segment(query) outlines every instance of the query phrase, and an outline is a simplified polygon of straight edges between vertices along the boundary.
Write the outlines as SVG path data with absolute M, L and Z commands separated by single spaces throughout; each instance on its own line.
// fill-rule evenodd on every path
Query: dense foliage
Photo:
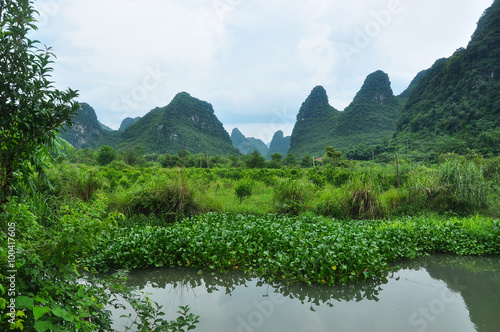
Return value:
M 189 308 L 181 308 L 179 318 L 170 322 L 161 318 L 160 306 L 153 304 L 148 297 L 142 298 L 124 286 L 124 273 L 109 279 L 97 279 L 91 274 L 82 276 L 79 258 L 91 251 L 102 235 L 116 223 L 116 213 L 107 214 L 103 201 L 93 199 L 92 192 L 100 186 L 85 174 L 79 176 L 89 185 L 71 191 L 82 198 L 73 200 L 71 196 L 59 199 L 34 190 L 36 182 L 43 178 L 45 168 L 52 153 L 61 151 L 57 134 L 64 124 L 71 126 L 71 117 L 80 106 L 73 99 L 78 95 L 74 90 L 58 91 L 50 80 L 52 50 L 49 46 L 38 50 L 39 43 L 28 38 L 30 31 L 36 29 L 35 12 L 32 0 L 0 0 L 0 283 L 0 330 L 55 331 L 111 331 L 110 306 L 122 306 L 116 303 L 116 298 L 121 297 L 132 307 L 136 314 L 131 320 L 131 326 L 135 326 L 142 331 L 184 331 L 185 327 L 191 330 L 197 322 L 197 317 L 189 313 Z M 39 185 L 51 187 L 47 181 L 39 181 Z
M 39 43 L 28 38 L 30 30 L 36 29 L 32 1 L 25 0 L 21 1 L 3 0 L 0 3 L 0 205 L 5 202 L 11 191 L 12 187 L 18 185 L 31 171 L 31 166 L 41 170 L 49 149 L 53 149 L 57 142 L 57 134 L 60 127 L 77 110 L 77 105 L 73 100 L 77 95 L 76 91 L 71 90 L 61 91 L 54 88 L 50 79 L 52 53 L 50 48 L 40 49 Z
M 282 155 L 282 156 L 286 156 L 288 153 L 290 146 L 290 142 L 291 138 L 292 137 L 288 136 L 285 137 L 283 132 L 279 129 L 273 136 L 272 140 L 269 147 L 268 156 L 268 160 L 274 154 L 278 153 Z
M 399 122 L 393 143 L 397 147 L 403 147 L 406 141 L 410 141 L 412 150 L 424 153 L 438 153 L 454 151 L 458 153 L 465 153 L 469 147 L 485 154 L 498 154 L 500 150 L 500 98 L 499 94 L 500 54 L 500 1 L 496 0 L 480 19 L 477 29 L 466 49 L 458 49 L 451 58 L 438 60 L 427 72 L 415 88 L 406 105 Z
M 13 198 L 0 218 L 3 231 L 14 221 L 21 235 L 16 237 L 18 279 L 33 281 L 20 284 L 16 325 L 60 328 L 64 330 L 107 330 L 111 321 L 106 305 L 114 304 L 114 295 L 126 298 L 137 313 L 136 325 L 145 324 L 150 328 L 179 324 L 196 325 L 197 317 L 181 309 L 182 321 L 169 322 L 161 320 L 160 310 L 145 297 L 138 297 L 125 288 L 121 276 L 105 282 L 85 273 L 88 283 L 79 282 L 76 273 L 87 267 L 94 267 L 99 271 L 150 266 L 184 266 L 219 271 L 237 269 L 285 281 L 330 284 L 383 277 L 394 262 L 427 253 L 444 252 L 465 255 L 498 254 L 500 243 L 498 219 L 476 216 L 477 212 L 499 218 L 500 159 L 484 159 L 476 155 L 466 156 L 444 155 L 439 165 L 426 166 L 399 161 L 399 185 L 395 164 L 357 163 L 342 160 L 340 152 L 327 147 L 324 165 L 307 168 L 281 166 L 277 168 L 249 168 L 243 162 L 237 167 L 215 167 L 211 168 L 164 166 L 157 161 L 165 156 L 144 156 L 144 164 L 130 166 L 119 158 L 104 166 L 99 165 L 98 153 L 88 155 L 88 164 L 73 164 L 63 160 L 46 171 L 52 187 L 32 176 L 33 189 L 28 188 Z M 2 232 L 2 272 L 7 263 L 7 232 Z M 181 165 L 191 163 L 193 156 L 186 152 L 176 155 Z M 8 296 L 3 292 L 0 308 L 7 310 Z M 235 161 L 230 158 L 219 158 L 222 166 Z M 84 150 L 70 152 L 82 159 Z
M 289 153 L 302 156 L 308 153 L 319 153 L 315 156 L 321 155 L 324 147 L 329 145 L 329 139 L 333 128 L 333 124 L 340 115 L 340 112 L 331 106 L 328 101 L 328 97 L 325 90 L 322 86 L 316 86 L 304 102 L 301 107 L 297 115 L 297 120 L 291 136 Z
M 0 214 L 0 281 L 0 330 L 64 331 L 112 331 L 111 307 L 124 308 L 117 298 L 124 300 L 133 310 L 129 327 L 136 328 L 141 331 L 184 331 L 184 328 L 197 323 L 197 317 L 189 313 L 189 308 L 181 308 L 180 316 L 173 322 L 162 319 L 161 307 L 154 303 L 144 294 L 138 294 L 125 286 L 126 275 L 123 271 L 107 278 L 98 277 L 87 268 L 78 263 L 92 251 L 105 233 L 111 231 L 120 216 L 115 213 L 109 214 L 104 211 L 105 205 L 101 202 L 85 203 L 79 200 L 69 201 L 59 205 L 54 198 L 35 195 L 24 199 L 14 198 L 5 205 L 5 211 Z
M 410 259 L 426 253 L 442 252 L 463 255 L 500 255 L 500 221 L 477 217 L 443 220 L 430 217 L 405 218 L 392 221 L 344 222 L 314 217 L 289 218 L 270 215 L 260 217 L 237 215 L 206 214 L 201 216 L 185 220 L 167 227 L 144 227 L 116 228 L 107 234 L 95 251 L 86 261 L 90 265 L 105 269 L 124 267 L 139 268 L 150 266 L 179 266 L 226 271 L 232 269 L 239 269 L 265 277 L 284 279 L 290 282 L 301 282 L 326 284 L 345 283 L 349 281 L 384 276 L 390 263 L 403 259 Z
M 124 155 L 117 154 L 118 159 L 104 166 L 99 166 L 99 155 L 82 156 L 83 150 L 74 152 L 70 160 L 81 160 L 88 157 L 87 164 L 71 164 L 64 162 L 51 168 L 47 174 L 54 187 L 41 187 L 45 194 L 60 197 L 69 197 L 90 201 L 101 197 L 111 210 L 116 209 L 129 217 L 154 216 L 167 222 L 173 221 L 181 217 L 208 211 L 258 214 L 279 213 L 296 215 L 308 210 L 320 215 L 344 219 L 363 219 L 386 218 L 429 212 L 444 214 L 450 211 L 462 215 L 479 212 L 491 216 L 499 216 L 499 158 L 485 159 L 478 155 L 460 156 L 451 154 L 442 156 L 439 164 L 426 166 L 403 159 L 385 164 L 348 161 L 342 158 L 342 153 L 328 146 L 323 160 L 312 167 L 312 160 L 307 160 L 307 167 L 287 166 L 279 154 L 267 162 L 256 152 L 238 159 L 192 155 L 185 153 L 176 155 L 150 156 L 143 157 L 141 163 L 129 165 L 123 161 Z M 243 204 L 234 204 L 244 200 Z

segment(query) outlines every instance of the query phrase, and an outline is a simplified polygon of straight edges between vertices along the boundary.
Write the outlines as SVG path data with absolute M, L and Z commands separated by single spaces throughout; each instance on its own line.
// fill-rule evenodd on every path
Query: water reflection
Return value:
M 500 324 L 498 313 L 500 306 L 500 257 L 484 257 L 476 258 L 437 255 L 426 258 L 402 263 L 385 279 L 341 286 L 295 284 L 291 285 L 278 281 L 269 281 L 238 272 L 223 274 L 214 274 L 185 269 L 149 269 L 131 272 L 129 284 L 141 290 L 152 293 L 152 299 L 163 305 L 168 317 L 174 317 L 178 306 L 189 304 L 193 312 L 201 316 L 197 331 L 382 331 L 386 332 L 435 331 L 475 331 L 488 332 L 497 331 Z

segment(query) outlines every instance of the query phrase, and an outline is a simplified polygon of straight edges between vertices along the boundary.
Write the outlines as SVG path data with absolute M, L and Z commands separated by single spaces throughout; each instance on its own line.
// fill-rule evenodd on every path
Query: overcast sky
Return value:
M 80 101 L 89 103 L 96 111 L 99 121 L 116 130 L 125 117 L 143 116 L 155 107 L 167 105 L 178 92 L 185 91 L 197 98 L 211 103 L 217 116 L 229 133 L 237 126 L 245 136 L 259 137 L 268 143 L 277 129 L 290 136 L 300 106 L 315 85 L 323 85 L 328 93 L 330 104 L 341 111 L 348 106 L 368 74 L 380 69 L 389 74 L 395 94 L 401 93 L 419 71 L 429 68 L 438 58 L 449 57 L 457 48 L 466 47 L 481 15 L 494 0 L 307 0 L 300 1 L 266 0 L 37 0 L 34 5 L 40 12 L 37 39 L 52 47 L 56 56 L 53 77 L 57 87 L 63 89 L 69 87 L 79 90 Z

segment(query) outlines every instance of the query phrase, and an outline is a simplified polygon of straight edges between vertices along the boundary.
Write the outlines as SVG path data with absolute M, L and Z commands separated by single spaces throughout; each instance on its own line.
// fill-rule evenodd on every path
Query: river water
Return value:
M 195 332 L 246 332 L 269 331 L 277 332 L 336 331 L 425 332 L 462 331 L 500 332 L 500 257 L 463 257 L 443 255 L 434 255 L 408 262 L 402 262 L 393 268 L 386 279 L 355 283 L 344 286 L 309 285 L 301 284 L 289 285 L 282 282 L 271 282 L 238 272 L 215 274 L 188 269 L 159 268 L 134 271 L 130 274 L 129 285 L 151 294 L 151 299 L 163 305 L 162 309 L 170 320 L 177 316 L 178 305 L 189 305 L 192 313 L 201 316 Z M 117 317 L 124 312 L 115 312 L 115 328 L 122 330 L 127 321 Z

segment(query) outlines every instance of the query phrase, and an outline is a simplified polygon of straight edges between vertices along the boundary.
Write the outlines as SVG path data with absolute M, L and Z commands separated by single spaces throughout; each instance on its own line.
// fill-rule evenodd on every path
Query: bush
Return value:
M 167 221 L 172 222 L 177 220 L 181 217 L 185 217 L 200 213 L 205 212 L 206 207 L 200 203 L 197 196 L 198 192 L 196 185 L 186 178 L 183 173 L 178 173 L 172 179 L 165 176 L 159 176 L 150 179 L 140 186 L 136 185 L 132 189 L 121 194 L 121 197 L 116 197 L 117 201 L 117 208 L 128 216 L 137 215 L 143 215 L 147 216 L 152 215 L 159 217 Z
M 64 166 L 59 168 L 58 172 L 51 175 L 50 180 L 53 183 L 56 195 L 65 199 L 80 199 L 86 202 L 92 200 L 97 192 L 106 186 L 106 180 L 99 174 L 95 168 L 89 167 L 77 167 Z
M 274 187 L 273 198 L 275 209 L 277 213 L 282 214 L 298 215 L 305 211 L 307 202 L 313 195 L 313 190 L 312 185 L 301 180 L 290 180 L 279 180 Z
M 250 197 L 252 194 L 252 190 L 253 184 L 251 181 L 247 180 L 243 180 L 239 181 L 235 188 L 235 195 L 237 199 L 239 199 L 241 205 L 243 199 Z
M 350 172 L 344 170 L 340 168 L 337 168 L 330 166 L 325 169 L 325 177 L 327 182 L 335 186 L 339 187 L 343 185 L 349 181 L 350 176 Z
M 169 322 L 158 317 L 163 315 L 160 311 L 161 307 L 148 298 L 125 286 L 126 278 L 124 270 L 110 277 L 98 277 L 93 273 L 88 273 L 83 277 L 77 272 L 84 267 L 77 264 L 83 258 L 90 259 L 89 254 L 101 240 L 105 230 L 110 231 L 112 225 L 116 223 L 116 213 L 106 216 L 103 205 L 96 201 L 92 205 L 77 200 L 70 206 L 65 206 L 59 220 L 53 218 L 51 227 L 44 227 L 37 222 L 37 218 L 20 199 L 13 198 L 3 206 L 4 210 L 0 215 L 0 280 L 5 280 L 8 275 L 3 273 L 14 268 L 7 260 L 8 248 L 8 234 L 16 238 L 15 246 L 16 292 L 16 309 L 13 315 L 7 305 L 13 296 L 0 286 L 0 330 L 53 331 L 112 331 L 111 307 L 117 308 L 121 305 L 115 302 L 117 297 L 126 301 L 140 319 L 131 320 L 128 330 L 183 330 L 182 327 L 192 326 L 198 322 L 198 317 L 188 313 L 189 308 L 181 307 L 180 320 Z
M 107 165 L 111 163 L 116 157 L 116 152 L 114 148 L 110 146 L 104 145 L 102 146 L 101 146 L 97 152 L 96 161 L 97 161 L 99 165 Z

